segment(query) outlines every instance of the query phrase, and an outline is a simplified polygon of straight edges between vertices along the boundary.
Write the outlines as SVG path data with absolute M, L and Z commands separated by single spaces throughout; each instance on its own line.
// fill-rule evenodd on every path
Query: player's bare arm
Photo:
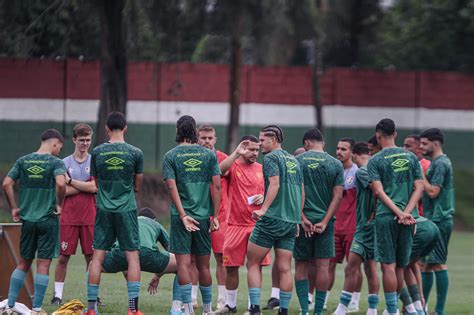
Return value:
M 11 209 L 12 218 L 14 222 L 18 222 L 20 220 L 19 215 L 20 210 L 17 205 L 15 198 L 14 190 L 13 187 L 15 183 L 15 181 L 11 178 L 7 176 L 4 180 L 2 186 L 8 203 Z
M 434 199 L 438 197 L 438 196 L 441 191 L 441 187 L 434 185 L 431 184 L 427 179 L 423 171 L 422 173 L 421 171 L 423 179 L 422 180 L 424 190 L 427 195 L 430 199 Z
M 90 181 L 85 182 L 81 181 L 72 179 L 67 173 L 66 176 L 65 174 L 66 178 L 67 187 L 66 196 L 72 195 L 81 192 L 89 193 L 93 194 L 97 193 L 97 187 L 95 183 L 96 182 Z
M 176 183 L 175 179 L 166 179 L 166 184 L 170 197 L 172 201 L 175 206 L 180 218 L 182 221 L 187 231 L 190 232 L 201 230 L 198 228 L 199 222 L 194 219 L 186 214 L 182 205 Z
M 60 215 L 62 211 L 62 207 L 66 196 L 66 180 L 65 176 L 62 174 L 55 177 L 56 185 L 56 194 L 57 202 L 55 215 Z
M 423 192 L 423 184 L 422 180 L 415 180 L 414 183 L 414 190 L 411 195 L 408 203 L 403 212 L 412 214 L 411 213 L 413 210 L 417 205 L 418 204 Z
M 314 225 L 314 228 L 315 232 L 320 234 L 324 232 L 327 226 L 327 225 L 333 216 L 340 203 L 342 199 L 343 191 L 343 186 L 334 186 L 333 189 L 333 196 L 328 208 L 328 210 L 322 220 L 318 223 Z
M 379 181 L 373 181 L 371 184 L 371 188 L 374 193 L 378 199 L 379 199 L 397 216 L 398 220 L 404 224 L 410 225 L 411 224 L 416 224 L 416 220 L 408 213 L 406 213 L 400 210 L 385 192 L 383 189 L 383 184 Z
M 212 189 L 212 199 L 214 210 L 213 221 L 211 226 L 211 230 L 214 231 L 219 229 L 219 220 L 218 222 L 219 209 L 221 201 L 222 196 L 221 185 L 221 180 L 220 175 L 216 175 L 212 177 L 212 181 L 211 185 Z
M 247 147 L 250 142 L 249 140 L 243 140 L 237 147 L 228 157 L 219 164 L 220 169 L 222 174 L 225 174 L 230 168 L 235 161 L 236 160 L 242 155 L 244 155 L 247 151 Z
M 269 183 L 267 191 L 264 202 L 260 210 L 255 210 L 252 214 L 253 219 L 258 220 L 264 215 L 273 202 L 277 195 L 279 190 L 280 184 L 279 176 L 271 176 L 273 177 L 269 177 Z
M 134 174 L 134 189 L 135 193 L 137 193 L 141 191 L 141 189 L 143 182 L 143 173 L 139 173 L 141 174 Z

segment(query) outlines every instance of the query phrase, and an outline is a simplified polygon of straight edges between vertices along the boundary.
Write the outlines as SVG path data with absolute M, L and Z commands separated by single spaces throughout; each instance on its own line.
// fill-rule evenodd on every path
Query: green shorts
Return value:
M 267 248 L 283 249 L 291 251 L 294 249 L 297 227 L 297 223 L 291 223 L 276 219 L 263 216 L 255 225 L 250 237 L 249 241 L 259 246 Z
M 60 241 L 59 234 L 60 236 L 59 218 L 55 216 L 52 216 L 41 222 L 33 222 L 23 221 L 22 224 L 20 240 L 20 256 L 26 260 L 30 260 L 35 258 L 44 259 L 52 259 L 58 257 L 60 249 Z
M 372 221 L 361 230 L 356 232 L 354 235 L 353 241 L 351 246 L 350 251 L 360 256 L 364 262 L 368 260 L 374 260 L 374 250 L 375 228 L 375 223 L 376 222 Z
M 453 225 L 453 219 L 449 218 L 444 221 L 440 222 L 434 222 L 439 230 L 439 236 L 438 241 L 432 251 L 424 257 L 423 262 L 427 264 L 446 264 L 447 260 L 448 252 L 448 247 Z
M 161 273 L 165 270 L 168 265 L 170 257 L 168 252 L 164 251 L 160 251 L 154 250 L 147 248 L 141 248 L 139 255 L 140 263 L 140 267 L 141 271 L 153 273 Z M 107 253 L 102 266 L 107 273 L 115 273 L 125 271 L 128 269 L 128 265 L 126 257 L 124 252 L 118 248 L 114 248 L 109 252 Z
M 96 220 L 94 228 L 94 241 L 93 245 L 94 249 L 109 251 L 118 239 L 120 249 L 124 251 L 132 251 L 139 250 L 140 246 L 138 222 L 136 210 L 116 213 L 97 209 Z
M 293 257 L 297 260 L 304 260 L 321 259 L 332 258 L 335 256 L 334 239 L 334 220 L 330 220 L 325 230 L 322 234 L 315 233 L 310 237 L 306 237 L 303 229 L 300 225 L 300 232 L 298 237 L 296 238 L 295 243 Z M 312 224 L 318 223 L 321 221 L 317 221 Z
M 437 243 L 439 238 L 439 230 L 435 223 L 423 217 L 419 217 L 417 220 L 416 231 L 415 235 L 413 239 L 413 244 L 410 261 L 415 261 L 429 254 L 433 250 Z
M 201 256 L 211 254 L 210 219 L 196 219 L 199 223 L 199 231 L 187 232 L 179 216 L 171 215 L 170 234 L 170 252 L 177 254 L 193 254 Z
M 396 263 L 397 267 L 405 267 L 409 264 L 413 240 L 414 226 L 400 225 L 392 214 L 384 215 L 376 216 L 375 223 L 375 260 L 381 263 L 388 264 Z

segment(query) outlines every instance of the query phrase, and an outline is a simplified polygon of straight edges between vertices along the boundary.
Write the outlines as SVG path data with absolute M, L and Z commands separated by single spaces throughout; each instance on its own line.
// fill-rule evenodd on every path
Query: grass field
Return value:
M 450 286 L 446 314 L 474 314 L 474 266 L 473 262 L 474 258 L 474 233 L 457 232 L 453 234 L 450 246 L 449 266 L 450 270 Z M 127 308 L 127 295 L 125 282 L 121 274 L 103 274 L 99 295 L 106 305 L 102 310 L 101 314 L 124 314 Z M 172 279 L 171 275 L 164 276 L 160 284 L 158 294 L 152 297 L 145 291 L 152 274 L 142 273 L 142 288 L 140 300 L 140 309 L 146 314 L 167 314 L 170 306 Z M 74 256 L 71 260 L 65 285 L 64 300 L 77 298 L 85 302 L 85 278 L 84 263 L 81 256 Z M 338 266 L 336 283 L 330 298 L 328 314 L 336 308 L 343 280 L 343 266 Z M 243 267 L 240 274 L 240 286 L 238 304 L 239 314 L 243 313 L 247 304 L 247 294 L 246 271 Z M 264 278 L 262 298 L 262 304 L 270 295 L 270 268 L 264 268 Z M 52 275 L 45 300 L 45 309 L 50 313 L 55 308 L 48 305 L 53 294 L 54 288 L 54 277 Z M 361 301 L 361 310 L 360 314 L 364 314 L 367 306 L 367 291 L 365 281 Z M 299 314 L 299 305 L 294 292 L 291 302 L 291 314 Z M 430 309 L 434 309 L 435 291 L 432 291 L 430 302 Z M 383 310 L 385 306 L 383 296 L 378 310 Z M 216 286 L 213 293 L 214 300 L 216 300 L 217 292 Z M 54 263 L 50 273 L 54 275 Z M 270 311 L 263 314 L 277 314 Z

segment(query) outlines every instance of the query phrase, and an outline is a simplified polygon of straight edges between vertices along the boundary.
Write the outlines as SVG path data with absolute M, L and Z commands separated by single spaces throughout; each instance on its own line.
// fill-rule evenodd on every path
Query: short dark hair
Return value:
M 416 134 L 411 134 L 407 136 L 406 135 L 405 139 L 410 138 L 411 138 L 418 142 L 420 141 L 420 135 Z
M 207 132 L 212 132 L 216 133 L 215 129 L 212 125 L 208 124 L 203 124 L 198 127 L 198 133 L 202 131 Z
M 366 154 L 367 155 L 371 154 L 370 153 L 369 147 L 367 142 L 358 142 L 354 145 L 353 150 L 353 154 L 362 155 Z
M 177 127 L 176 142 L 180 143 L 185 141 L 186 140 L 187 140 L 193 144 L 198 142 L 197 132 L 196 127 L 196 123 L 195 119 L 191 116 L 187 115 L 183 115 L 178 119 L 176 127 Z
M 370 138 L 369 138 L 367 142 L 372 145 L 375 146 L 379 146 L 379 144 L 377 140 L 375 135 L 374 135 Z
M 379 132 L 383 134 L 385 136 L 390 136 L 394 134 L 396 130 L 395 124 L 394 121 L 388 118 L 384 118 L 378 122 L 375 128 L 375 132 Z
M 62 135 L 58 130 L 54 129 L 46 129 L 41 135 L 41 141 L 46 141 L 52 139 L 58 139 L 62 144 L 64 141 L 64 139 Z
M 324 141 L 324 138 L 321 132 L 318 128 L 313 128 L 308 130 L 304 133 L 304 134 L 302 142 L 304 143 L 306 140 L 323 141 Z
M 143 207 L 145 208 L 141 208 L 138 212 L 138 216 L 148 217 L 148 218 L 152 219 L 156 219 L 156 216 L 154 212 L 151 208 L 147 207 Z
M 278 143 L 282 143 L 283 141 L 283 132 L 281 128 L 279 126 L 275 125 L 268 125 L 266 126 L 259 131 L 263 133 L 264 133 L 265 136 L 270 137 L 275 137 Z
M 420 138 L 426 138 L 430 141 L 439 141 L 442 145 L 444 142 L 444 136 L 440 129 L 436 128 L 431 128 L 426 130 L 421 133 Z
M 93 133 L 93 129 L 88 124 L 80 123 L 81 124 L 76 124 L 73 128 L 73 138 L 88 136 L 92 134 Z
M 355 144 L 355 140 L 353 138 L 347 137 L 343 137 L 339 139 L 339 142 L 346 142 L 350 144 L 350 149 L 353 150 Z
M 124 130 L 127 125 L 126 118 L 124 114 L 120 112 L 116 111 L 114 111 L 108 114 L 106 124 L 109 130 L 113 131 L 116 130 Z
M 241 137 L 240 142 L 247 140 L 248 140 L 255 143 L 259 143 L 259 142 L 258 138 L 253 135 L 245 135 Z

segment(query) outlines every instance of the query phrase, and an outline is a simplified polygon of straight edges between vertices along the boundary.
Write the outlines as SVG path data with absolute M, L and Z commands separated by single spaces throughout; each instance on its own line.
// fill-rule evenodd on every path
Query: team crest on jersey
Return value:
M 66 251 L 68 247 L 68 242 L 63 241 L 62 243 L 61 241 L 61 249 L 64 251 Z
M 347 176 L 346 179 L 346 183 L 348 184 L 352 184 L 354 181 L 354 177 L 352 176 Z
M 71 167 L 68 168 L 68 173 L 71 174 L 73 173 L 74 169 Z
M 85 172 L 88 174 L 90 174 L 90 167 L 89 166 L 85 168 Z

